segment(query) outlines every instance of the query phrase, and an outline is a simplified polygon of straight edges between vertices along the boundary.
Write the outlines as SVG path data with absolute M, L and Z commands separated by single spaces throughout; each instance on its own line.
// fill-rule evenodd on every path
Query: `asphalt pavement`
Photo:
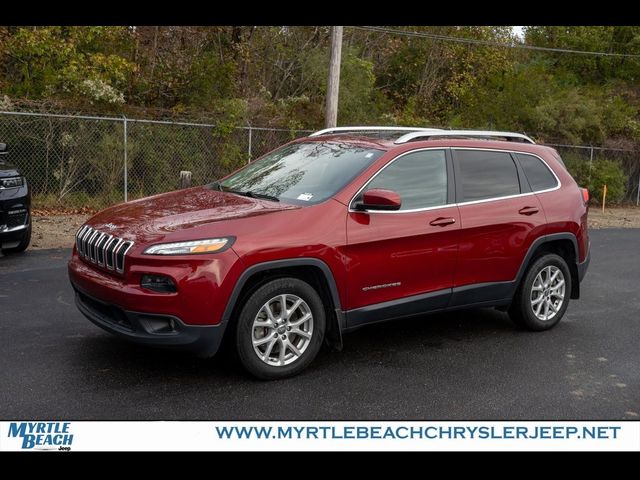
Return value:
M 295 378 L 273 382 L 255 381 L 236 365 L 225 357 L 202 360 L 185 353 L 160 350 L 127 343 L 95 327 L 76 310 L 65 267 L 71 250 L 33 250 L 21 255 L 0 257 L 0 419 L 88 420 L 93 419 L 134 420 L 189 419 L 218 420 L 267 419 L 390 419 L 497 419 L 640 419 L 640 230 L 592 230 L 592 262 L 582 288 L 582 299 L 572 302 L 563 321 L 550 332 L 530 333 L 516 329 L 505 314 L 489 308 L 428 316 L 367 327 L 346 336 L 343 352 L 323 350 L 309 369 Z

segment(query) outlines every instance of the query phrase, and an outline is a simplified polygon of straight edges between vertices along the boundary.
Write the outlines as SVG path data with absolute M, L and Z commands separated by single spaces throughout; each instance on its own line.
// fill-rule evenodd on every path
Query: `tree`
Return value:
M 129 76 L 136 67 L 122 55 L 128 33 L 124 27 L 34 27 L 32 28 L 19 28 L 12 33 L 7 29 L 1 37 L 0 55 L 3 71 L 3 92 L 12 96 L 35 99 L 50 97 L 58 97 L 69 100 L 82 101 L 92 104 L 120 105 L 125 103 L 125 90 Z

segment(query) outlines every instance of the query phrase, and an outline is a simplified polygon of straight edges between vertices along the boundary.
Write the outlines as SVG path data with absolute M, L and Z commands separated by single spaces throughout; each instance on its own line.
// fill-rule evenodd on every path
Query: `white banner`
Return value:
M 585 421 L 491 421 L 487 422 L 469 421 L 290 421 L 280 422 L 238 421 L 131 422 L 93 421 L 8 421 L 0 422 L 0 451 L 575 451 L 640 451 L 640 422 Z

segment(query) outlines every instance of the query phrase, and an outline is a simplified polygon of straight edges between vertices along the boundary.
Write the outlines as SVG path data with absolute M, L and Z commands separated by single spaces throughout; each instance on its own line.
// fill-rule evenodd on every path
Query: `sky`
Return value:
M 521 39 L 523 39 L 524 35 L 524 34 L 523 30 L 524 26 L 512 26 L 512 30 L 515 35 L 516 35 Z

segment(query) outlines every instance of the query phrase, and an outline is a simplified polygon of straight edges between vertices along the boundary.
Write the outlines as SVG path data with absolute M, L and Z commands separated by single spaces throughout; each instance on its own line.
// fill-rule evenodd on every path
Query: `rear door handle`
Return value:
M 439 217 L 429 222 L 430 225 L 443 227 L 452 224 L 454 224 L 456 220 L 454 218 L 448 217 Z
M 528 207 L 528 206 L 520 209 L 518 213 L 522 215 L 531 215 L 535 214 L 539 212 L 539 209 L 536 207 Z

